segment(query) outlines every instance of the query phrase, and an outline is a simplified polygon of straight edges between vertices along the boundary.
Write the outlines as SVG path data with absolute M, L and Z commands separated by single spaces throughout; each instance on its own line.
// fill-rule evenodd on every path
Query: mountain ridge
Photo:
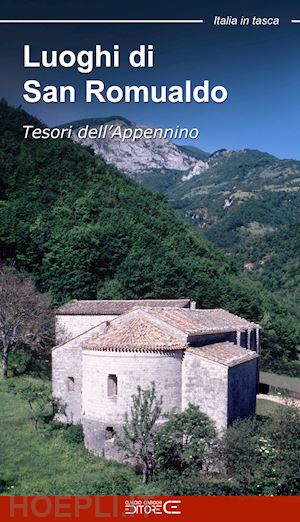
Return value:
M 166 139 L 158 137 L 154 137 L 150 139 L 142 137 L 134 141 L 123 141 L 122 137 L 114 135 L 117 125 L 123 131 L 128 128 L 135 129 L 140 128 L 147 129 L 146 126 L 140 125 L 125 119 L 115 117 L 110 120 L 105 117 L 105 124 L 111 123 L 108 127 L 105 137 L 95 138 L 79 138 L 76 132 L 86 125 L 93 125 L 97 127 L 104 124 L 104 120 L 84 120 L 84 125 L 79 121 L 78 126 L 73 125 L 73 140 L 92 149 L 96 155 L 100 155 L 107 163 L 112 164 L 128 175 L 133 178 L 138 174 L 156 171 L 173 171 L 184 172 L 193 170 L 197 173 L 206 169 L 206 162 L 198 158 L 193 154 L 185 150 L 181 149 L 173 143 Z
M 61 127 L 71 126 L 75 129 L 85 125 L 92 125 L 96 126 L 98 125 L 102 125 L 111 121 L 113 121 L 118 120 L 123 122 L 128 125 L 130 125 L 134 122 L 132 122 L 128 119 L 122 116 L 116 115 L 114 116 L 101 117 L 89 118 L 84 118 L 63 123 L 64 124 L 60 124 L 56 127 L 63 128 Z

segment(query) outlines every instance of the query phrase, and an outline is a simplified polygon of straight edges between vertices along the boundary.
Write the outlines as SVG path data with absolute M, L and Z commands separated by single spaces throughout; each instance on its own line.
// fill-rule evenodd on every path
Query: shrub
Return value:
M 204 463 L 210 457 L 212 446 L 216 439 L 216 431 L 213 423 L 209 417 L 200 411 L 198 406 L 190 404 L 184 412 L 170 414 L 167 421 L 160 429 L 156 435 L 155 440 L 155 459 L 157 464 L 160 469 L 172 469 L 183 470 L 190 467 L 196 467 L 201 470 Z
M 89 495 L 93 496 L 104 495 L 129 495 L 133 493 L 133 482 L 129 471 L 120 467 L 108 469 L 103 469 L 97 473 L 93 473 L 92 478 L 90 474 L 76 475 L 78 471 L 74 463 L 73 477 L 64 478 L 57 477 L 51 480 L 47 480 L 47 483 L 35 485 L 34 490 L 31 484 L 22 488 L 22 494 L 45 495 L 45 491 L 47 495 L 75 495 L 82 496 Z
M 238 484 L 229 477 L 213 475 L 211 476 L 202 474 L 198 471 L 194 469 L 188 469 L 181 473 L 174 470 L 161 471 L 156 477 L 156 482 L 164 495 L 169 495 L 190 496 L 194 495 L 207 496 L 224 496 L 231 495 L 235 496 L 240 494 Z
M 33 377 L 42 377 L 40 378 L 50 377 L 50 371 L 49 357 L 43 357 L 41 354 L 38 358 L 35 353 L 30 352 L 26 353 L 12 352 L 10 355 L 10 372 L 13 377 L 24 375 L 29 375 Z
M 85 494 L 90 495 L 129 495 L 132 491 L 132 485 L 129 480 L 129 476 L 125 473 L 120 470 L 122 469 L 118 469 L 112 473 L 102 475 L 98 480 L 93 482 L 86 485 L 86 490 Z
M 65 440 L 70 443 L 73 444 L 82 444 L 84 441 L 84 437 L 82 425 L 78 424 L 76 425 L 65 425 L 64 436 Z

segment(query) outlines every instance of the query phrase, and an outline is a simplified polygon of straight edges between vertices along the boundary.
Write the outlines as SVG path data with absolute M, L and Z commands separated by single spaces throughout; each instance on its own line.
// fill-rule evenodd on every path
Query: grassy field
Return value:
M 21 400 L 8 390 L 6 383 L 0 382 L 0 495 L 7 495 L 70 495 L 74 494 L 109 495 L 138 493 L 140 487 L 140 477 L 137 477 L 133 471 L 121 465 L 94 456 L 87 452 L 81 443 L 73 443 L 66 440 L 65 429 L 59 429 L 50 432 L 46 430 L 36 431 L 30 418 L 26 403 Z
M 133 470 L 114 462 L 99 458 L 89 453 L 81 443 L 70 442 L 66 436 L 66 429 L 49 430 L 44 428 L 37 431 L 30 416 L 27 404 L 14 393 L 8 389 L 8 384 L 0 381 L 0 495 L 127 495 L 160 494 L 154 485 L 142 486 L 140 477 L 135 474 Z M 257 415 L 270 415 L 283 406 L 267 400 L 257 400 Z M 18 378 L 8 380 L 17 382 Z
M 285 375 L 281 375 L 267 372 L 260 372 L 260 382 L 263 383 L 268 384 L 273 387 L 286 389 L 300 393 L 300 378 L 294 377 L 290 377 Z
M 282 408 L 286 407 L 285 406 L 269 400 L 265 399 L 257 399 L 256 413 L 257 415 L 266 416 L 272 416 L 278 409 Z

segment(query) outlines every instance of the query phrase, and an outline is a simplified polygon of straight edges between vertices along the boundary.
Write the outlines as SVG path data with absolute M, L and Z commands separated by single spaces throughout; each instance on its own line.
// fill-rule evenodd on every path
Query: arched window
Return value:
M 108 397 L 117 396 L 118 391 L 117 388 L 117 376 L 114 374 L 110 374 L 108 375 L 107 390 Z

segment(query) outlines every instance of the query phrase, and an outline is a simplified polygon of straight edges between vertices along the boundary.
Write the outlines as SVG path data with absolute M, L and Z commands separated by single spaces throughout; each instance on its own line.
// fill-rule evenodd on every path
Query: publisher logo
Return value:
M 181 500 L 156 500 L 144 499 L 142 500 L 125 500 L 125 515 L 161 515 L 165 514 L 170 515 L 181 515 Z

